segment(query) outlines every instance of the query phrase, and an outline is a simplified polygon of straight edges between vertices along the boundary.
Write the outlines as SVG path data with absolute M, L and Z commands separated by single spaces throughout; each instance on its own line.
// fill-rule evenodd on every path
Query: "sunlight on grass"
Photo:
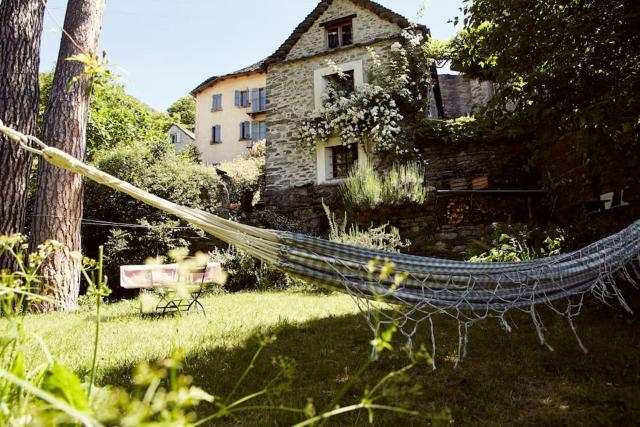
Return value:
M 99 380 L 105 371 L 124 366 L 133 366 L 141 361 L 160 359 L 170 355 L 172 348 L 179 347 L 190 353 L 218 347 L 230 349 L 243 343 L 259 331 L 284 324 L 293 325 L 297 323 L 325 317 L 356 313 L 357 309 L 349 297 L 339 294 L 324 296 L 293 293 L 245 293 L 217 296 L 210 296 L 201 298 L 206 310 L 206 315 L 198 314 L 160 317 L 139 315 L 136 302 L 126 301 L 104 306 L 99 371 Z M 91 358 L 93 326 L 93 312 L 79 312 L 72 314 L 31 315 L 27 320 L 28 327 L 43 338 L 57 360 L 82 372 L 88 370 Z M 34 351 L 29 354 L 39 357 L 34 343 Z
M 559 425 L 603 424 L 628 425 L 640 417 L 640 397 L 637 392 L 640 379 L 638 319 L 598 305 L 590 305 L 578 320 L 579 331 L 591 353 L 582 353 L 565 321 L 550 313 L 543 313 L 548 336 L 556 350 L 553 354 L 541 346 L 528 316 L 517 313 L 510 315 L 515 330 L 509 335 L 495 322 L 486 322 L 471 329 L 470 354 L 458 370 L 453 369 L 457 354 L 457 325 L 441 317 L 436 319 L 437 360 L 438 370 L 434 371 L 428 366 L 417 370 L 411 379 L 423 389 L 407 406 L 425 411 L 449 407 L 457 424 L 464 425 Z M 318 407 L 327 404 L 370 353 L 371 333 L 350 297 L 340 294 L 325 295 L 290 292 L 259 292 L 206 296 L 203 300 L 207 313 L 170 317 L 140 317 L 137 305 L 127 301 L 106 305 L 103 312 L 102 337 L 99 355 L 98 383 L 130 386 L 132 368 L 141 361 L 154 360 L 168 356 L 175 346 L 186 350 L 184 369 L 202 389 L 223 395 L 231 389 L 257 348 L 256 336 L 263 332 L 277 336 L 277 340 L 267 348 L 238 394 L 253 392 L 274 375 L 273 359 L 282 356 L 290 358 L 297 368 L 294 382 L 281 398 L 289 404 L 303 407 L 310 397 Z M 58 359 L 82 374 L 87 374 L 90 367 L 93 314 L 88 311 L 70 314 L 28 315 L 25 324 L 28 332 L 38 332 Z M 406 365 L 407 357 L 401 352 L 394 352 L 371 367 L 354 392 L 393 369 Z M 286 425 L 297 420 L 281 413 L 248 414 L 241 420 L 243 425 Z M 366 418 L 355 414 L 340 420 L 348 425 L 366 425 Z M 392 425 L 403 420 L 384 413 L 377 419 L 378 425 Z M 415 345 L 429 345 L 427 330 L 420 330 Z M 32 340 L 29 355 L 39 360 L 41 353 Z M 210 413 L 213 408 L 204 404 L 198 411 L 203 415 Z M 394 346 L 401 348 L 405 342 L 398 336 Z

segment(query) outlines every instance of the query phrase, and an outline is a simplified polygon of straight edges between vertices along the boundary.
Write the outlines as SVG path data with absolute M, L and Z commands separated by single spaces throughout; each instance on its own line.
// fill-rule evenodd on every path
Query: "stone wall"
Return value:
M 325 28 L 321 25 L 326 22 L 356 14 L 352 21 L 353 41 L 354 44 L 366 43 L 377 39 L 390 37 L 399 34 L 401 29 L 398 25 L 383 19 L 371 11 L 356 5 L 352 2 L 348 0 L 334 0 L 324 13 L 300 39 L 287 55 L 287 60 L 298 59 L 324 52 L 329 49 L 326 38 Z
M 350 217 L 362 228 L 367 228 L 372 225 L 381 225 L 387 223 L 398 228 L 402 238 L 407 239 L 412 243 L 407 252 L 414 254 L 449 259 L 463 259 L 468 245 L 474 240 L 484 236 L 490 231 L 492 223 L 531 223 L 535 211 L 537 221 L 542 222 L 548 217 L 549 209 L 542 196 L 524 193 L 504 195 L 492 194 L 446 195 L 431 194 L 427 203 L 422 206 L 408 206 L 378 209 L 372 211 L 351 213 Z M 341 217 L 339 210 L 337 217 Z
M 455 118 L 468 115 L 480 107 L 486 105 L 495 93 L 495 89 L 492 83 L 488 82 L 481 82 L 463 75 L 456 75 L 444 74 L 438 76 L 439 85 L 442 99 L 445 118 Z
M 471 142 L 449 143 L 428 143 L 422 144 L 422 154 L 427 162 L 426 173 L 428 184 L 439 189 L 449 189 L 449 180 L 453 178 L 466 178 L 469 182 L 476 177 L 485 176 L 489 177 L 489 186 L 493 189 L 529 189 L 536 188 L 539 180 L 537 173 L 532 171 L 528 172 L 524 169 L 529 159 L 529 153 L 525 142 L 520 140 L 500 139 L 486 139 Z
M 364 228 L 389 223 L 398 228 L 402 237 L 412 242 L 409 252 L 421 255 L 458 259 L 463 257 L 464 249 L 469 242 L 485 234 L 493 222 L 515 223 L 548 218 L 549 208 L 544 194 L 525 193 L 519 194 L 431 194 L 429 201 L 423 206 L 407 206 L 366 211 L 347 212 L 349 220 Z M 493 140 L 480 142 L 452 144 L 429 144 L 423 149 L 428 162 L 428 184 L 438 189 L 448 189 L 449 178 L 466 177 L 470 180 L 480 175 L 488 176 L 492 188 L 514 189 L 534 188 L 538 180 L 535 174 L 528 174 L 523 171 L 528 158 L 524 144 L 506 140 Z M 291 218 L 302 219 L 314 234 L 322 234 L 327 232 L 327 220 L 321 204 L 322 200 L 335 211 L 338 221 L 345 217 L 335 185 L 321 185 L 307 184 L 290 188 L 271 191 L 267 205 L 280 214 Z
M 397 227 L 402 238 L 412 243 L 407 252 L 414 254 L 452 259 L 462 259 L 467 245 L 473 240 L 485 236 L 495 222 L 508 223 L 531 222 L 535 216 L 536 221 L 543 222 L 549 216 L 549 208 L 545 198 L 539 194 L 511 194 L 507 195 L 495 194 L 439 195 L 432 192 L 427 203 L 421 206 L 407 206 L 361 211 L 352 211 L 346 212 L 349 224 L 356 224 L 362 229 L 387 224 Z M 325 213 L 321 205 L 322 201 L 332 208 L 338 222 L 342 222 L 346 211 L 340 207 L 336 186 L 322 186 L 308 185 L 278 192 L 273 195 L 273 203 L 269 207 L 273 209 L 280 215 L 305 222 L 305 232 L 313 234 L 324 235 L 328 232 L 328 224 Z

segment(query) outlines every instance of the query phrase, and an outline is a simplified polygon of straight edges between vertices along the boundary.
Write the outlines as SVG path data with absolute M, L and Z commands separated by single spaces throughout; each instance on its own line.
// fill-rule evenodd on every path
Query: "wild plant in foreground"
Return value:
M 375 357 L 368 358 L 325 408 L 319 411 L 311 400 L 303 407 L 272 404 L 274 398 L 289 390 L 295 374 L 294 363 L 285 357 L 275 357 L 273 363 L 277 372 L 262 388 L 243 396 L 237 396 L 239 390 L 255 367 L 265 348 L 276 339 L 271 336 L 258 337 L 259 346 L 251 361 L 226 397 L 210 394 L 192 384 L 191 377 L 181 374 L 183 355 L 178 349 L 171 358 L 154 364 L 142 363 L 135 370 L 131 391 L 108 385 L 95 385 L 100 336 L 100 314 L 103 298 L 111 293 L 103 274 L 102 250 L 97 261 L 83 258 L 82 275 L 87 282 L 89 299 L 95 299 L 95 333 L 90 375 L 83 381 L 69 368 L 55 361 L 41 339 L 25 330 L 23 312 L 29 304 L 48 300 L 30 290 L 42 285 L 37 274 L 39 266 L 46 257 L 61 247 L 54 242 L 47 242 L 35 254 L 27 255 L 25 240 L 22 236 L 0 237 L 0 256 L 7 255 L 15 259 L 18 269 L 14 272 L 2 271 L 0 278 L 0 306 L 2 310 L 4 331 L 0 340 L 0 425 L 24 426 L 28 425 L 143 426 L 198 426 L 250 412 L 264 411 L 297 414 L 301 420 L 296 426 L 324 425 L 328 420 L 354 411 L 366 411 L 372 423 L 377 412 L 392 412 L 403 416 L 425 418 L 435 423 L 450 420 L 448 412 L 426 414 L 395 403 L 419 392 L 411 383 L 409 372 L 431 359 L 424 349 L 414 353 L 406 367 L 389 372 L 372 386 L 365 388 L 352 403 L 342 404 L 348 394 L 353 394 L 355 386 L 382 353 L 394 350 L 392 341 L 396 325 L 386 325 L 376 316 L 375 338 L 371 342 Z M 24 351 L 27 339 L 36 339 L 47 362 L 33 367 L 29 366 Z M 211 415 L 198 418 L 195 408 L 202 402 L 212 403 L 217 408 Z M 392 271 L 392 266 L 382 266 L 380 277 L 384 281 Z M 185 258 L 174 252 L 173 258 Z M 403 276 L 395 275 L 400 282 Z

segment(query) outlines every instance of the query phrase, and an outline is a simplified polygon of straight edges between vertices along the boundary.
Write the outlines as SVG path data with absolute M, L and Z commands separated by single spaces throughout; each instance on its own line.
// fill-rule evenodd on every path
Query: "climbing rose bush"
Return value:
M 420 157 L 419 152 L 415 146 L 415 130 L 419 122 L 427 118 L 429 113 L 432 89 L 430 72 L 432 64 L 422 46 L 424 37 L 420 31 L 414 28 L 402 31 L 402 42 L 393 43 L 383 62 L 376 50 L 368 49 L 373 64 L 370 71 L 372 76 L 371 83 L 358 86 L 354 91 L 348 94 L 340 90 L 340 85 L 330 86 L 323 98 L 322 109 L 311 113 L 298 123 L 298 139 L 304 144 L 312 146 L 321 141 L 326 141 L 332 137 L 339 137 L 344 145 L 364 143 L 369 151 L 403 158 Z M 334 67 L 339 78 L 345 78 L 344 72 L 334 64 L 328 63 Z
M 365 84 L 356 88 L 352 94 L 346 96 L 335 89 L 329 89 L 323 100 L 323 108 L 311 114 L 308 118 L 303 120 L 299 128 L 299 140 L 311 146 L 320 141 L 325 141 L 334 136 L 340 137 L 344 145 L 348 145 L 362 141 L 367 142 L 377 151 L 399 151 L 404 149 L 395 142 L 401 130 L 400 123 L 403 119 L 393 97 L 378 85 Z

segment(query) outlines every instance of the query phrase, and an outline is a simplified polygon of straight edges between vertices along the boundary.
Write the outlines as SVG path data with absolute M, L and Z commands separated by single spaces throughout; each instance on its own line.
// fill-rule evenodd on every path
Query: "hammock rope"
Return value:
M 478 322 L 492 318 L 497 319 L 506 332 L 512 331 L 505 315 L 511 310 L 518 310 L 529 314 L 541 344 L 553 350 L 545 338 L 545 328 L 538 311 L 538 306 L 545 306 L 566 319 L 581 349 L 587 351 L 579 337 L 573 320 L 582 310 L 585 295 L 590 293 L 603 302 L 615 300 L 627 311 L 632 312 L 622 295 L 616 277 L 637 287 L 640 262 L 640 221 L 617 233 L 574 252 L 530 261 L 499 263 L 475 263 L 428 258 L 351 246 L 295 233 L 262 229 L 234 222 L 200 210 L 178 205 L 146 192 L 80 161 L 60 150 L 47 146 L 35 137 L 24 135 L 0 123 L 0 131 L 25 149 L 44 158 L 48 163 L 90 179 L 182 219 L 215 237 L 287 273 L 315 284 L 338 289 L 351 295 L 363 312 L 372 331 L 376 334 L 382 326 L 396 324 L 411 348 L 413 339 L 423 321 L 428 323 L 433 356 L 436 349 L 433 321 L 435 315 L 443 314 L 457 320 L 459 333 L 457 365 L 467 353 L 469 329 Z M 395 271 L 405 273 L 407 278 L 398 285 L 393 279 L 381 279 L 369 269 L 370 261 L 376 259 L 393 263 Z M 380 309 L 380 300 L 390 304 L 394 309 Z

